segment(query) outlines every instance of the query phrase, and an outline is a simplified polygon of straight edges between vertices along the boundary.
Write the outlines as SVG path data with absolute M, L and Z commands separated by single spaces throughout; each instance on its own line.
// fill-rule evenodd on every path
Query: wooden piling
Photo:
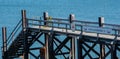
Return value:
M 111 44 L 111 59 L 117 59 L 117 52 L 116 49 L 117 51 L 116 46 L 117 48 L 116 44 Z
M 7 49 L 7 36 L 6 31 L 6 27 L 2 27 L 2 34 L 3 44 L 2 48 L 3 46 L 3 52 L 2 50 L 3 54 L 3 59 L 7 59 L 7 51 L 6 53 Z
M 49 37 L 48 33 L 45 33 L 44 38 L 45 36 L 45 47 L 46 49 L 45 52 L 46 50 L 45 55 L 45 59 L 49 59 Z M 48 14 L 48 12 L 44 12 L 43 15 L 44 20 L 46 21 L 48 17 L 49 17 Z M 44 22 L 44 25 L 48 25 L 46 24 L 48 23 Z
M 71 38 L 71 59 L 75 59 L 75 37 L 73 35 Z M 75 15 L 74 14 L 70 14 L 69 17 L 69 21 L 71 26 L 70 26 L 73 32 L 74 30 L 75 32 L 75 25 L 73 21 L 74 19 L 75 21 Z
M 105 59 L 105 45 L 104 44 L 100 44 L 100 59 Z
M 26 16 L 26 10 L 22 10 L 21 12 L 22 14 L 22 26 L 24 38 L 24 48 L 23 59 L 29 59 L 28 53 L 29 53 L 28 41 L 26 31 L 27 33 L 28 22 Z
M 26 10 L 23 10 L 21 11 L 22 15 L 22 27 L 24 31 L 25 31 L 28 25 L 28 22 L 26 16 Z
M 83 54 L 82 51 L 83 53 L 82 47 L 83 49 L 83 45 L 81 44 L 83 44 L 83 40 L 79 38 L 78 40 L 77 38 L 77 46 L 78 54 L 77 52 L 78 56 L 78 59 L 85 59 L 83 58 Z
M 76 59 L 75 56 L 75 37 L 73 35 L 71 38 L 71 59 Z

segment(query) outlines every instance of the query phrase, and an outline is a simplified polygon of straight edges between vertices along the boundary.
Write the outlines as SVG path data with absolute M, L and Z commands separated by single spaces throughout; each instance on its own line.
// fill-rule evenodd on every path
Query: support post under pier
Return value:
M 71 59 L 76 59 L 75 56 L 75 37 L 73 35 L 71 38 Z
M 3 45 L 2 49 L 3 47 L 2 52 L 2 56 L 3 54 L 2 58 L 4 59 L 8 59 L 7 52 L 7 36 L 6 31 L 6 27 L 2 27 L 2 37 L 3 41 Z
M 100 45 L 100 59 L 105 59 L 105 45 L 101 44 Z
M 29 50 L 28 43 L 27 34 L 26 35 L 27 31 L 28 22 L 26 16 L 26 10 L 23 10 L 21 11 L 22 15 L 22 26 L 24 38 L 24 44 L 23 42 L 24 46 L 24 50 L 23 57 L 25 59 L 30 59 L 28 58 L 29 56 L 28 57 Z
M 82 47 L 83 41 L 82 39 L 77 39 L 77 46 L 78 50 L 77 48 L 78 52 L 77 55 L 78 53 L 78 59 L 85 59 L 81 56 L 83 56 L 82 53 L 83 55 L 82 51 Z
M 116 49 L 117 51 L 116 46 L 117 48 L 116 44 L 112 44 L 111 47 L 111 59 L 118 59 L 117 54 L 117 52 Z

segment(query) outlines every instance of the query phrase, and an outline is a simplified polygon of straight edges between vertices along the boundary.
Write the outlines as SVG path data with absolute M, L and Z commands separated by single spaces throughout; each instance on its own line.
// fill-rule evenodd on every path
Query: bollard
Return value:
M 104 21 L 104 17 L 100 17 L 98 18 L 99 22 L 99 27 L 103 27 Z

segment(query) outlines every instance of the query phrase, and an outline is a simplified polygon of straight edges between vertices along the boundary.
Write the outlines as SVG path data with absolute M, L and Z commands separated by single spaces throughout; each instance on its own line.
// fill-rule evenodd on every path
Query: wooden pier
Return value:
M 22 18 L 8 37 L 6 33 L 7 31 L 6 27 L 3 27 L 2 30 L 3 45 L 2 50 L 2 59 L 12 59 L 16 58 L 31 59 L 71 59 L 111 59 L 119 59 L 120 57 L 120 25 L 112 24 L 106 24 L 104 21 L 104 17 L 100 17 L 98 18 L 98 22 L 93 22 L 76 20 L 74 14 L 70 14 L 69 17 L 69 19 L 65 19 L 59 18 L 50 17 L 47 12 L 44 12 L 42 17 L 39 19 L 31 19 L 27 18 L 25 10 L 22 10 Z M 37 47 L 33 46 L 35 45 L 39 46 Z M 60 38 L 61 37 L 63 38 Z M 35 52 L 36 51 L 38 52 Z M 33 58 L 30 58 L 31 57 Z

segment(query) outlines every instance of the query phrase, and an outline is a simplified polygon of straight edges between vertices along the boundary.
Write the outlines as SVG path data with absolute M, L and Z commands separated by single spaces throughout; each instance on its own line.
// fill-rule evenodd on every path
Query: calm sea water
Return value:
M 98 21 L 98 17 L 101 16 L 105 17 L 105 23 L 120 24 L 120 5 L 119 7 L 120 3 L 119 4 L 120 0 L 0 0 L 0 28 L 4 26 L 6 26 L 8 30 L 8 34 L 9 34 L 17 23 L 21 18 L 21 10 L 24 9 L 27 11 L 27 17 L 29 18 L 33 18 L 42 16 L 42 14 L 45 10 L 46 11 L 48 12 L 50 16 L 55 17 L 64 18 L 68 18 L 69 14 L 75 14 L 76 18 L 76 19 L 80 20 L 91 21 L 96 21 L 94 22 Z M 0 48 L 2 44 L 2 40 L 1 29 L 0 30 Z M 0 57 L 2 53 L 0 52 Z M 1 51 L 1 48 L 0 50 Z

